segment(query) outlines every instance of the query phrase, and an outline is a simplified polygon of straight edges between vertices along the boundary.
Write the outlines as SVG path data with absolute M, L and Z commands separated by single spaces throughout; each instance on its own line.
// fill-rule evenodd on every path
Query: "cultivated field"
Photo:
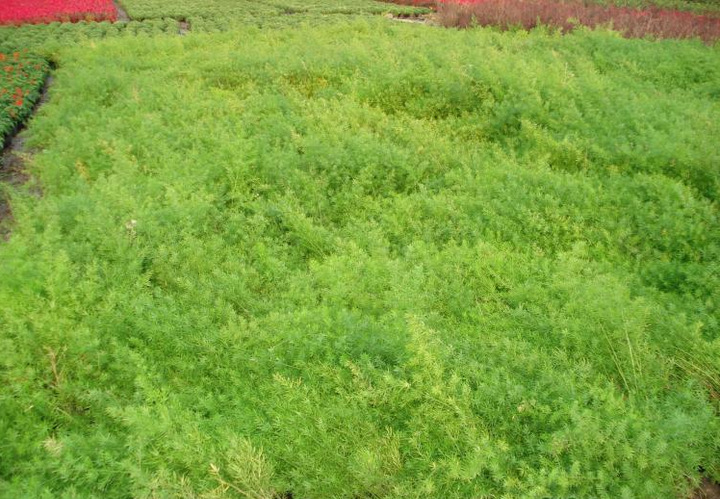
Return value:
M 447 29 L 431 23 L 400 22 L 392 16 L 427 16 L 429 10 L 365 1 L 335 0 L 222 1 L 125 0 L 129 21 L 0 27 L 0 131 L 8 140 L 40 99 L 45 74 L 54 79 L 14 147 L 5 151 L 0 178 L 0 293 L 0 497 L 498 498 L 700 498 L 720 477 L 720 46 L 708 40 L 628 39 L 610 30 Z

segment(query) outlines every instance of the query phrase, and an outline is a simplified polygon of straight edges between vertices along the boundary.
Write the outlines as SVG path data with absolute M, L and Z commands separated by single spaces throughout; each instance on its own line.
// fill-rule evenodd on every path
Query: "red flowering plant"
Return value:
M 0 5 L 0 25 L 6 24 L 47 23 L 58 21 L 65 22 L 92 21 L 116 21 L 117 11 L 112 0 L 1 0 Z
M 41 92 L 45 77 L 49 69 L 48 63 L 44 60 L 24 52 L 0 53 L 0 133 L 3 143 L 8 137 L 30 113 Z

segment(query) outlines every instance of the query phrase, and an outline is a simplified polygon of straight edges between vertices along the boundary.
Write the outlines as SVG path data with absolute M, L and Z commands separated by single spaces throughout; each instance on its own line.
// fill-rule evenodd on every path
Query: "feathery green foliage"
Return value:
M 428 9 L 370 0 L 211 0 L 200 2 L 193 0 L 170 1 L 166 0 L 125 0 L 123 3 L 132 19 L 151 19 L 168 16 L 189 21 L 193 31 L 211 33 L 225 31 L 238 27 L 254 26 L 268 28 L 323 24 L 346 21 L 351 18 L 390 13 L 395 14 L 408 14 L 429 12 Z
M 65 46 L 89 44 L 100 39 L 123 36 L 133 36 L 169 34 L 177 35 L 178 29 L 178 23 L 175 19 L 165 18 L 145 21 L 115 22 L 117 23 L 103 22 L 53 23 L 46 25 L 0 26 L 0 51 L 10 51 L 24 49 L 29 49 L 47 56 L 51 56 Z
M 579 32 L 562 37 L 539 32 L 448 31 L 372 20 L 328 26 L 269 31 L 248 28 L 218 35 L 113 39 L 61 53 L 51 99 L 31 124 L 28 143 L 43 150 L 30 164 L 45 197 L 13 191 L 15 224 L 11 241 L 0 248 L 0 495 L 11 497 L 278 497 L 291 490 L 293 497 L 682 497 L 698 482 L 698 465 L 720 479 L 720 331 L 720 232 L 718 228 L 720 105 L 720 52 L 699 43 L 623 40 L 610 33 Z
M 313 13 L 317 15 L 338 13 L 353 14 L 369 13 L 376 14 L 391 11 L 412 11 L 413 7 L 405 7 L 372 0 L 208 0 L 201 2 L 194 0 L 123 0 L 123 5 L 132 19 L 145 19 L 163 17 L 167 16 L 192 20 L 193 18 L 232 19 L 241 19 L 249 17 L 270 16 L 283 14 L 288 15 L 300 13 Z
M 178 20 L 190 21 L 193 32 L 208 33 L 227 31 L 237 27 L 283 28 L 301 25 L 318 25 L 349 21 L 367 16 L 390 13 L 395 14 L 414 14 L 428 12 L 427 9 L 403 6 L 367 0 L 325 0 L 312 3 L 285 0 L 273 2 L 215 0 L 210 2 L 199 2 L 195 0 L 187 0 L 183 2 L 169 2 L 165 0 L 141 1 L 143 2 L 127 2 L 127 8 L 132 17 L 132 21 L 106 22 L 53 23 L 45 25 L 0 26 L 0 51 L 9 51 L 30 49 L 50 58 L 65 46 L 91 44 L 98 40 L 107 38 L 137 36 L 156 36 L 164 34 L 177 35 L 179 30 Z

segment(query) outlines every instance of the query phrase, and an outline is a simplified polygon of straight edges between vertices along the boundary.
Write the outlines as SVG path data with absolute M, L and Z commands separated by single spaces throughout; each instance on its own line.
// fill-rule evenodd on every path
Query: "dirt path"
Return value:
M 122 22 L 126 22 L 130 21 L 130 18 L 118 0 L 113 0 L 113 3 L 117 11 L 117 21 Z
M 394 21 L 407 23 L 418 24 L 423 24 L 433 26 L 438 25 L 435 19 L 434 14 L 421 14 L 399 15 L 388 14 L 386 17 Z
M 707 478 L 703 478 L 702 482 L 699 488 L 697 489 L 691 499 L 720 499 L 720 484 L 712 481 Z

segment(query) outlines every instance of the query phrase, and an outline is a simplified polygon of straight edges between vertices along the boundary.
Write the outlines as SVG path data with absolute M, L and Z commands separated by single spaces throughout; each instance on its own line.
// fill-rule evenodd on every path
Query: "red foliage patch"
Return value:
M 438 17 L 442 25 L 464 27 L 474 24 L 485 26 L 499 26 L 505 28 L 518 27 L 529 29 L 542 25 L 555 27 L 567 32 L 580 25 L 591 27 L 608 26 L 622 33 L 627 37 L 644 37 L 649 35 L 660 38 L 699 38 L 707 42 L 720 39 L 720 18 L 679 11 L 654 8 L 648 9 L 637 9 L 618 7 L 607 7 L 576 2 L 565 2 L 554 0 L 441 0 L 438 5 Z
M 0 0 L 0 24 L 47 23 L 58 21 L 64 22 L 93 21 L 116 21 L 117 11 L 112 0 Z

